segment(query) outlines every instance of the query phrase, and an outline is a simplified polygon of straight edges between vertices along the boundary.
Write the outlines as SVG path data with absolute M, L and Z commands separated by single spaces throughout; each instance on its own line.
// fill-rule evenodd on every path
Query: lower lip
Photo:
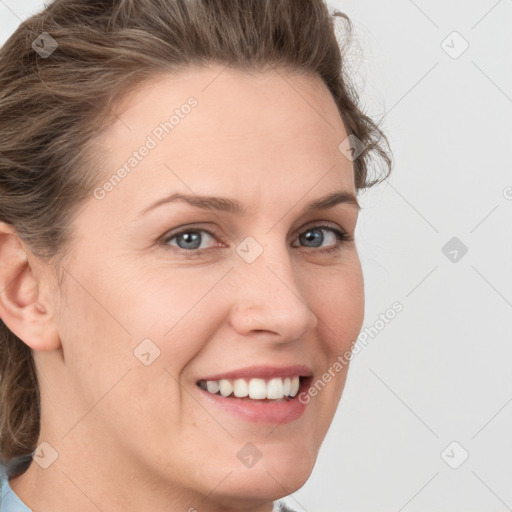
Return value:
M 231 396 L 232 397 L 223 397 L 218 394 L 213 394 L 196 386 L 201 395 L 210 403 L 228 412 L 236 415 L 244 419 L 255 423 L 272 424 L 286 424 L 296 420 L 301 417 L 305 410 L 307 405 L 300 402 L 298 398 L 301 392 L 307 389 L 309 379 L 304 379 L 301 383 L 298 393 L 293 399 L 280 401 L 268 400 L 248 400 Z

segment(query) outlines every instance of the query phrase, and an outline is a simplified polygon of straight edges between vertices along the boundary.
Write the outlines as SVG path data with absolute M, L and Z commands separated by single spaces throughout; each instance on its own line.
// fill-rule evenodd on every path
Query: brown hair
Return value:
M 97 151 L 90 151 L 95 135 L 113 119 L 113 108 L 130 89 L 157 74 L 177 71 L 192 65 L 223 64 L 248 71 L 272 67 L 319 75 L 331 92 L 348 133 L 356 136 L 365 150 L 353 161 L 356 190 L 370 187 L 387 177 L 391 169 L 391 158 L 386 138 L 377 124 L 361 110 L 357 94 L 346 75 L 344 50 L 349 44 L 352 25 L 346 14 L 330 10 L 323 0 L 55 0 L 42 11 L 23 22 L 0 50 L 0 220 L 10 225 L 33 252 L 44 261 L 61 258 L 70 246 L 72 220 L 85 200 L 90 197 L 98 176 Z M 40 428 L 40 405 L 36 371 L 31 350 L 0 321 L 0 461 L 6 465 L 18 457 L 30 455 L 36 449 Z M 47 50 L 52 48 L 50 36 L 58 45 L 50 56 L 39 53 L 33 43 L 43 32 Z M 345 43 L 336 38 L 336 20 L 343 21 Z M 384 172 L 370 177 L 371 164 L 379 163 Z

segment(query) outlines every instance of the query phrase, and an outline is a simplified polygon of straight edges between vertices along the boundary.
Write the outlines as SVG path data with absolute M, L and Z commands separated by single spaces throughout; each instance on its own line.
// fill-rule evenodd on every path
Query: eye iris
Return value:
M 324 238 L 322 230 L 318 228 L 315 229 L 311 229 L 304 233 L 301 237 L 301 241 L 308 241 L 306 242 L 313 241 L 317 241 L 320 242 L 312 247 L 316 247 L 321 246 Z
M 177 238 L 178 246 L 183 249 L 197 249 L 200 245 L 201 239 L 201 235 L 196 232 L 188 232 L 180 234 Z M 180 240 L 185 240 L 185 244 L 192 243 L 192 247 L 189 245 L 185 245 L 184 247 L 180 244 Z

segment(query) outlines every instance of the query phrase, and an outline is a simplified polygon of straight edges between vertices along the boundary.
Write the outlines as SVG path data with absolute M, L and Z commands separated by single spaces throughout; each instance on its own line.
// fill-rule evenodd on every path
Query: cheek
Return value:
M 211 273 L 192 280 L 191 276 L 175 271 L 172 280 L 131 271 L 123 274 L 122 265 L 108 269 L 104 264 L 97 272 L 91 272 L 92 265 L 87 268 L 71 270 L 74 277 L 67 285 L 61 318 L 61 332 L 68 375 L 73 382 L 72 388 L 81 399 L 81 404 L 72 396 L 78 417 L 98 403 L 96 416 L 89 416 L 87 422 L 101 417 L 101 424 L 113 432 L 120 432 L 132 441 L 140 438 L 141 432 L 150 432 L 157 441 L 162 439 L 182 421 L 184 408 L 191 404 L 182 403 L 184 394 L 181 389 L 180 373 L 201 350 L 209 331 L 216 328 L 215 300 L 207 293 L 219 278 Z M 158 453 L 158 447 L 154 445 L 152 453 Z M 191 418 L 196 411 L 188 411 Z M 70 423 L 77 422 L 74 416 Z
M 364 316 L 364 281 L 358 258 L 354 258 L 353 262 L 333 270 L 320 281 L 316 279 L 316 284 L 311 286 L 310 293 L 312 308 L 319 318 L 323 334 L 322 338 L 325 344 L 330 359 L 346 351 L 356 339 L 362 327 Z
M 361 330 L 364 317 L 364 283 L 359 259 L 355 258 L 351 263 L 332 270 L 328 279 L 325 275 L 321 281 L 317 280 L 317 286 L 312 288 L 311 301 L 312 308 L 319 318 L 319 336 L 320 372 L 309 389 L 312 399 L 311 403 L 316 409 L 315 413 L 320 431 L 319 438 L 323 438 L 338 406 L 346 381 L 351 356 L 350 351 Z
M 87 278 L 85 274 L 73 273 L 74 278 L 67 283 L 59 324 L 64 355 L 70 376 L 83 382 L 89 380 L 93 388 L 102 389 L 111 384 L 114 377 L 130 366 L 133 357 L 131 345 L 133 341 L 130 324 L 121 312 L 120 304 L 116 299 L 114 283 L 108 283 Z
M 226 271 L 212 268 L 192 268 L 186 269 L 168 268 L 161 271 L 146 273 L 132 282 L 129 290 L 119 293 L 118 300 L 125 304 L 126 311 L 131 319 L 132 345 L 136 346 L 135 340 L 151 339 L 161 353 L 156 361 L 157 366 L 164 368 L 176 379 L 180 379 L 180 374 L 195 357 L 203 351 L 208 341 L 222 326 L 226 314 L 225 303 L 219 298 L 220 289 L 219 282 Z

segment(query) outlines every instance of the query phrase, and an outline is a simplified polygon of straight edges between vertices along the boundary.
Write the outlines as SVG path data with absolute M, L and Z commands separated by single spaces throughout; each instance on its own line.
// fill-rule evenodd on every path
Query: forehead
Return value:
M 200 107 L 193 110 L 198 123 L 191 122 L 197 135 L 210 134 L 213 127 L 225 135 L 239 135 L 241 126 L 253 132 L 268 133 L 270 128 L 277 128 L 283 122 L 301 118 L 309 120 L 309 126 L 302 126 L 301 132 L 312 134 L 320 130 L 324 131 L 328 128 L 335 133 L 342 123 L 334 102 L 325 84 L 318 75 L 298 73 L 285 69 L 278 69 L 263 71 L 247 71 L 214 65 L 200 67 L 193 67 L 173 73 L 160 73 L 132 90 L 117 107 L 118 122 L 110 128 L 110 134 L 123 133 L 122 127 L 131 129 L 129 121 L 157 120 L 170 115 L 192 96 L 197 99 Z M 244 122 L 249 119 L 258 122 L 249 126 Z M 288 128 L 293 131 L 297 128 L 292 125 Z
M 277 188 L 279 193 L 308 187 L 323 178 L 327 187 L 334 183 L 345 185 L 348 191 L 354 189 L 352 163 L 337 149 L 347 135 L 334 100 L 319 76 L 292 74 L 285 69 L 251 73 L 218 66 L 201 68 L 194 68 L 174 74 L 161 74 L 131 92 L 116 109 L 117 121 L 101 134 L 100 143 L 107 151 L 107 167 L 104 171 L 104 181 L 124 167 L 122 182 L 115 186 L 117 196 L 121 190 L 125 201 L 140 202 L 142 197 L 166 190 L 212 194 L 222 193 L 243 196 L 243 187 L 255 195 L 269 187 Z

